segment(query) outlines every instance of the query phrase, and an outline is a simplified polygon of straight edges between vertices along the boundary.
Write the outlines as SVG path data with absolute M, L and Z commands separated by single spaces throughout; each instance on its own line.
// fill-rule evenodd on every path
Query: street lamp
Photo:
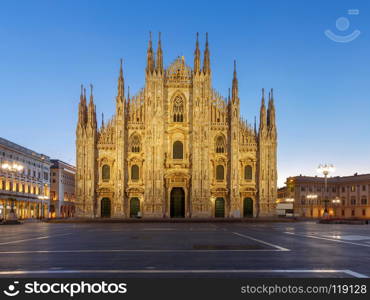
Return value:
M 21 165 L 14 162 L 13 164 L 5 163 L 4 162 L 1 166 L 2 169 L 9 171 L 15 172 L 19 172 L 23 171 L 24 167 Z
M 324 175 L 325 179 L 324 184 L 325 182 L 325 190 L 324 209 L 324 216 L 327 216 L 328 214 L 328 209 L 327 188 L 327 176 L 331 173 L 335 171 L 335 169 L 334 165 L 330 164 L 326 164 L 324 165 L 320 164 L 317 169 L 317 170 L 319 173 Z

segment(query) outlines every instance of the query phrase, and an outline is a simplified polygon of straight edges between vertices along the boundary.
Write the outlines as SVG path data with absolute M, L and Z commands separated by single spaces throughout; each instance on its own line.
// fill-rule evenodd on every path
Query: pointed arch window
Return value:
M 139 180 L 139 166 L 137 165 L 132 165 L 131 170 L 131 179 L 134 180 Z
M 224 166 L 222 165 L 217 165 L 216 170 L 216 180 L 224 180 Z
M 105 181 L 109 181 L 110 179 L 110 166 L 105 164 L 105 165 L 102 166 L 102 180 Z
M 177 142 L 174 142 L 173 147 L 173 159 L 183 159 L 183 143 L 179 141 L 175 141 Z
M 250 165 L 246 165 L 248 166 L 245 166 L 244 171 L 244 179 L 247 180 L 252 180 L 252 167 Z
M 218 136 L 216 140 L 215 149 L 216 153 L 224 153 L 225 151 L 225 141 L 223 136 Z
M 141 151 L 141 145 L 139 136 L 135 135 L 131 138 L 131 152 L 138 153 Z
M 184 102 L 182 97 L 178 96 L 176 96 L 174 100 L 173 107 L 173 122 L 183 122 L 184 120 Z

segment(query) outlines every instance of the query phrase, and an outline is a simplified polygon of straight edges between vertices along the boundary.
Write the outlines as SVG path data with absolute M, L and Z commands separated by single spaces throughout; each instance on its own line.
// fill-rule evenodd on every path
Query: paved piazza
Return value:
M 0 276 L 5 277 L 194 277 L 236 277 L 240 278 L 253 277 L 370 277 L 370 225 L 335 225 L 317 224 L 313 222 L 300 222 L 298 223 L 114 223 L 55 224 L 41 223 L 26 223 L 22 225 L 0 226 Z

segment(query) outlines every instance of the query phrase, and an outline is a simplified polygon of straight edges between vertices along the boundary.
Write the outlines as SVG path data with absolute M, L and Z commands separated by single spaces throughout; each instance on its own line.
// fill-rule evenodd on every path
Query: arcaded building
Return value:
M 286 185 L 287 188 L 286 197 L 294 199 L 294 210 L 295 214 L 305 217 L 311 217 L 315 218 L 324 216 L 325 202 L 328 210 L 328 214 L 333 217 L 344 218 L 359 218 L 370 219 L 370 174 L 356 174 L 349 176 L 343 176 L 329 177 L 327 181 L 327 187 L 325 191 L 325 180 L 323 177 L 297 176 L 287 178 Z
M 76 168 L 72 165 L 57 159 L 51 159 L 52 164 L 50 168 L 51 177 L 50 194 L 50 215 L 52 218 L 59 217 L 65 218 L 74 216 L 75 208 L 75 203 L 76 199 L 75 194 L 75 184 Z
M 272 215 L 275 211 L 274 206 L 277 196 L 277 134 L 273 91 L 269 92 L 266 106 L 263 91 L 260 112 L 259 126 L 248 124 L 240 115 L 240 105 L 244 100 L 239 99 L 237 74 L 235 62 L 232 77 L 231 92 L 228 97 L 223 97 L 212 87 L 212 77 L 210 51 L 207 38 L 202 60 L 197 35 L 192 68 L 187 64 L 184 57 L 178 57 L 165 69 L 161 41 L 159 37 L 157 50 L 155 54 L 150 37 L 147 52 L 144 87 L 133 96 L 126 96 L 122 63 L 119 72 L 115 114 L 109 121 L 98 127 L 92 87 L 88 105 L 85 89 L 81 88 L 76 138 L 76 161 L 77 165 L 76 192 L 77 201 L 76 214 L 82 217 L 108 217 L 127 218 L 141 216 L 145 218 L 171 218 L 250 217 Z
M 5 139 L 0 137 L 0 219 L 7 219 L 13 211 L 19 219 L 38 218 L 45 218 L 49 217 L 50 172 L 50 160 L 48 156 L 41 154 Z

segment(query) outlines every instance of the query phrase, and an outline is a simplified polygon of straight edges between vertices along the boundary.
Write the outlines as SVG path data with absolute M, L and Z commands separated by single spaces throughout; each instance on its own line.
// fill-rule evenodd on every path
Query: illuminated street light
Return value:
M 293 198 L 287 198 L 286 197 L 285 202 L 291 203 L 295 201 L 295 199 Z
M 317 169 L 317 173 L 318 172 L 324 175 L 324 176 L 328 176 L 331 173 L 335 172 L 335 166 L 332 164 L 326 164 L 324 165 L 320 164 Z
M 337 199 L 333 199 L 332 202 L 334 204 L 338 204 L 342 201 L 340 199 L 336 198 Z
M 22 165 L 15 163 L 11 164 L 5 163 L 4 162 L 1 166 L 2 169 L 10 171 L 17 172 L 17 171 L 20 172 L 24 169 L 23 165 Z
M 324 184 L 325 182 L 325 193 L 326 195 L 324 201 L 324 216 L 327 216 L 328 214 L 328 208 L 327 189 L 327 176 L 331 173 L 335 172 L 335 168 L 334 165 L 330 164 L 326 164 L 324 165 L 320 164 L 317 169 L 318 172 L 324 175 L 325 179 Z

